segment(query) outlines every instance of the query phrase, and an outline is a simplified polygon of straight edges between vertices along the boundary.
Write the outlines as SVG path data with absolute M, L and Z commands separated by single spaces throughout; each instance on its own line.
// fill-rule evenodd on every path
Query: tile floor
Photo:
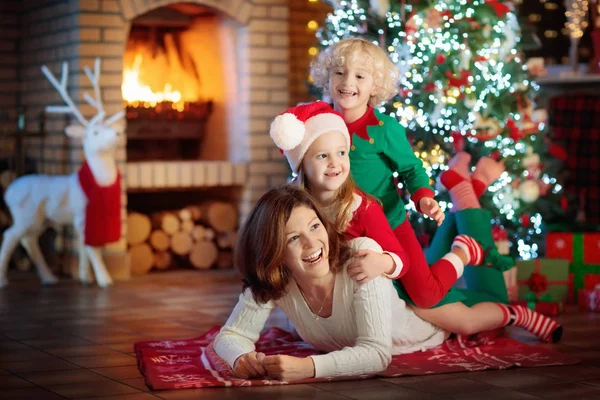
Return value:
M 120 283 L 108 290 L 82 286 L 66 278 L 56 287 L 41 287 L 34 274 L 10 271 L 11 285 L 0 291 L 0 399 L 83 399 L 138 400 L 163 399 L 172 400 L 195 399 L 350 399 L 366 400 L 405 399 L 481 399 L 490 400 L 555 398 L 600 399 L 600 314 L 585 313 L 572 309 L 559 318 L 566 327 L 562 342 L 552 347 L 583 359 L 577 366 L 460 373 L 442 375 L 274 387 L 198 389 L 152 392 L 146 387 L 138 370 L 133 352 L 133 343 L 141 340 L 195 337 L 216 324 L 222 324 L 236 301 L 241 286 L 234 271 L 171 271 L 151 274 Z M 509 333 L 520 340 L 531 341 L 530 337 L 516 328 Z M 275 317 L 270 324 L 279 323 Z

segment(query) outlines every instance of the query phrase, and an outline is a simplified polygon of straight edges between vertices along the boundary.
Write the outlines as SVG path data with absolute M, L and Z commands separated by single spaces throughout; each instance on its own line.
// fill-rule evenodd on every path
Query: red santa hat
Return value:
M 341 115 L 331 108 L 326 102 L 319 101 L 311 103 L 299 105 L 289 109 L 275 118 L 271 125 L 270 132 L 270 136 L 286 157 L 290 166 L 294 172 L 298 172 L 304 156 L 311 144 L 321 135 L 333 131 L 339 131 L 344 135 L 347 146 L 350 147 L 350 136 L 345 123 Z

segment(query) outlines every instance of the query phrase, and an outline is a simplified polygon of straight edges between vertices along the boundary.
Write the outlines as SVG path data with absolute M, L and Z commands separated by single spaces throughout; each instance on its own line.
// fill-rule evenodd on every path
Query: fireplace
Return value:
M 44 136 L 37 137 L 40 115 L 46 105 L 60 102 L 55 91 L 39 71 L 43 63 L 58 74 L 61 62 L 68 61 L 71 74 L 68 88 L 87 119 L 94 113 L 81 96 L 92 88 L 82 71 L 84 66 L 92 66 L 96 57 L 102 57 L 100 84 L 106 112 L 112 114 L 127 107 L 128 125 L 116 157 L 122 174 L 123 240 L 105 248 L 104 259 L 114 279 L 126 279 L 129 275 L 129 259 L 127 253 L 127 210 L 141 209 L 139 204 L 154 196 L 170 198 L 180 197 L 227 199 L 234 202 L 242 222 L 255 201 L 268 189 L 287 180 L 289 169 L 268 135 L 270 121 L 293 102 L 309 100 L 303 92 L 309 48 L 314 42 L 314 32 L 307 28 L 308 19 L 321 20 L 329 5 L 304 0 L 101 0 L 20 2 L 0 0 L 0 26 L 4 37 L 0 52 L 4 60 L 0 68 L 0 103 L 9 119 L 0 121 L 5 133 L 19 122 L 24 128 L 26 157 L 34 162 L 38 173 L 67 174 L 78 170 L 83 160 L 80 143 L 65 136 L 64 129 L 68 122 L 62 117 L 47 115 Z M 148 42 L 137 65 L 143 69 L 147 56 L 162 53 L 169 60 L 175 47 L 179 63 L 196 81 L 191 87 L 187 81 L 182 89 L 175 80 L 145 83 L 153 92 L 163 92 L 163 103 L 123 95 L 124 74 L 136 73 L 136 57 L 127 58 L 131 40 Z M 76 243 L 68 228 L 57 240 L 57 251 L 75 255 Z M 204 50 L 184 51 L 185 31 L 199 38 Z M 2 145 L 3 154 L 12 154 L 11 139 L 6 139 Z M 197 90 L 193 98 L 186 97 L 193 85 Z M 183 103 L 178 102 L 176 91 L 182 95 Z M 173 129 L 175 121 L 183 129 Z M 200 61 L 193 58 L 198 55 L 205 55 Z

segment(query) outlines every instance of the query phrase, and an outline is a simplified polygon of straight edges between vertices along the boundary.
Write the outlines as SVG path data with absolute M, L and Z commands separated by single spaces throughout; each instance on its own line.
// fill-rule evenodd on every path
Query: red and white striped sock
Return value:
M 525 329 L 546 342 L 554 343 L 561 339 L 562 333 L 562 326 L 552 319 L 526 307 L 522 306 L 507 306 L 499 303 L 495 303 L 503 310 L 505 317 L 504 325 L 514 325 Z
M 476 240 L 469 236 L 465 235 L 459 235 L 455 237 L 452 246 L 460 247 L 462 249 L 466 252 L 470 260 L 467 260 L 466 264 L 476 266 L 482 264 L 483 260 L 484 252 L 482 247 Z

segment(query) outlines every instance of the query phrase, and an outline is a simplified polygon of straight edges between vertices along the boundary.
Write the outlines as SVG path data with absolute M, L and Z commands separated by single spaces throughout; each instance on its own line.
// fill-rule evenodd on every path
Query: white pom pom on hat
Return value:
M 303 140 L 305 133 L 305 125 L 292 113 L 287 112 L 280 115 L 275 118 L 271 125 L 270 134 L 273 140 L 278 147 L 283 150 L 286 151 L 290 150 L 298 146 Z
M 347 128 L 342 116 L 334 110 L 327 102 L 318 101 L 311 103 L 298 105 L 287 110 L 283 113 L 275 118 L 271 125 L 270 136 L 286 157 L 293 171 L 297 172 L 302 162 L 304 155 L 312 143 L 323 134 L 333 131 L 338 131 L 343 134 L 348 147 L 350 147 L 350 136 Z

